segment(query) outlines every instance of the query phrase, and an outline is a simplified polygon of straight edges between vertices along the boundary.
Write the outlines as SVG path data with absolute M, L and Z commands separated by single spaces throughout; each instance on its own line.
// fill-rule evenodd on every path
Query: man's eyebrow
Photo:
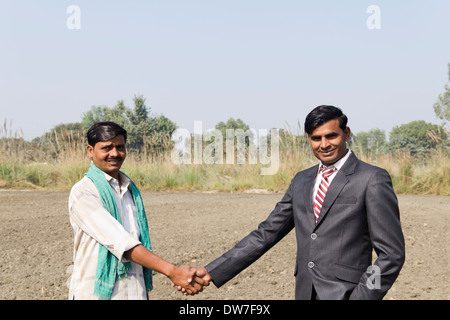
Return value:
M 329 138 L 334 137 L 339 134 L 336 132 L 332 132 L 324 135 L 311 135 L 310 138 L 313 139 L 318 139 L 324 137 Z
M 333 137 L 339 134 L 336 132 L 331 132 L 333 133 L 329 133 L 324 136 L 328 138 L 329 137 Z
M 105 146 L 106 147 L 113 147 L 120 148 L 118 147 L 122 148 L 125 148 L 126 146 L 126 144 L 115 144 L 111 143 Z
M 111 141 L 110 143 L 103 144 L 102 147 L 108 147 L 112 145 Z

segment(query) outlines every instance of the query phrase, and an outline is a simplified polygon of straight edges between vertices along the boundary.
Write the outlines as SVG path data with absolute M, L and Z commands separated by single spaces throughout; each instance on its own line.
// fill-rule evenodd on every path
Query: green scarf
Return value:
M 122 263 L 106 248 L 101 243 L 99 246 L 98 258 L 94 291 L 94 295 L 98 296 L 101 299 L 110 299 L 117 278 L 121 279 L 127 276 L 127 272 L 131 269 L 131 262 Z M 116 220 L 122 223 L 115 199 L 112 189 L 103 172 L 92 163 L 88 171 L 85 175 L 93 181 L 100 195 L 104 207 Z M 138 223 L 140 230 L 140 242 L 148 249 L 152 251 L 148 228 L 147 220 L 141 195 L 137 187 L 130 179 L 130 187 L 136 209 Z M 147 291 L 152 291 L 152 270 L 147 268 L 143 267 L 144 273 L 144 278 Z

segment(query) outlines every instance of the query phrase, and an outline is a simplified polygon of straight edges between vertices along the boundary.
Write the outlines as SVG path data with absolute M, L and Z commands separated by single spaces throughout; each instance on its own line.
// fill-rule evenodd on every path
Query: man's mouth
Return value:
M 106 161 L 111 164 L 113 165 L 117 165 L 118 164 L 123 160 L 121 159 L 107 159 Z
M 331 149 L 333 150 L 320 151 L 321 154 L 326 157 L 329 156 L 331 156 L 334 152 L 336 149 Z

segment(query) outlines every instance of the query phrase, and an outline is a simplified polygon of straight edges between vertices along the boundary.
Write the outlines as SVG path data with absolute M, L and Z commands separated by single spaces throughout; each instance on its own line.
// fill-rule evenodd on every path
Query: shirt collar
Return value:
M 332 165 L 330 166 L 327 167 L 329 168 L 333 168 L 333 166 L 336 170 L 337 171 L 341 169 L 341 168 L 344 164 L 350 155 L 351 154 L 351 150 L 350 149 L 346 149 L 348 150 L 346 154 L 340 159 Z M 319 165 L 319 170 L 318 168 L 319 172 L 323 165 L 324 166 L 322 162 L 320 160 Z
M 126 190 L 128 187 L 130 183 L 130 179 L 120 172 L 119 173 L 119 177 L 121 184 L 121 188 L 122 190 Z M 113 177 L 108 174 L 104 172 L 103 173 L 104 175 L 107 180 L 113 188 L 119 189 L 119 181 Z

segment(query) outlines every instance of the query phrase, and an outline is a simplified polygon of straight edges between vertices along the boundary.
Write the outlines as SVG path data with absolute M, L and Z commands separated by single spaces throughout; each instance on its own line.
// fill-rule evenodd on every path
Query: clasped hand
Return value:
M 186 295 L 193 295 L 198 293 L 202 291 L 204 286 L 208 286 L 210 281 L 211 281 L 211 277 L 205 268 L 198 268 L 190 266 L 177 267 L 177 271 L 173 273 L 173 275 L 169 277 L 172 282 L 172 286 L 177 286 L 178 291 L 180 291 Z

